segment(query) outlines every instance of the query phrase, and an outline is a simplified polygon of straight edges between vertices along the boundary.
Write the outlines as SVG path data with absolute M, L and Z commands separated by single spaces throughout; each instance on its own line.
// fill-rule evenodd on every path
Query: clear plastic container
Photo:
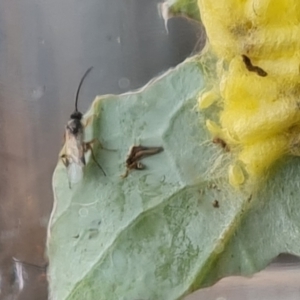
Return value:
M 197 25 L 182 18 L 173 18 L 168 21 L 166 31 L 165 22 L 160 16 L 158 10 L 159 1 L 139 0 L 122 1 L 118 0 L 53 0 L 49 1 L 29 0 L 0 1 L 0 160 L 1 168 L 0 193 L 1 197 L 0 216 L 0 299 L 37 300 L 47 300 L 47 288 L 45 246 L 47 225 L 53 202 L 51 180 L 63 139 L 64 127 L 74 106 L 74 96 L 80 76 L 90 66 L 94 67 L 93 73 L 86 82 L 82 90 L 79 106 L 81 111 L 86 111 L 96 95 L 112 93 L 116 94 L 139 88 L 150 80 L 199 50 L 203 44 L 203 31 Z M 227 289 L 226 279 L 213 287 L 196 293 L 186 299 L 271 299 L 260 289 L 264 283 L 268 287 L 274 279 L 271 275 L 263 281 L 248 279 Z M 281 288 L 281 293 L 272 294 L 272 300 L 287 299 L 300 299 L 299 280 L 294 279 L 295 290 Z M 277 274 L 284 277 L 286 269 L 277 264 L 269 269 L 268 274 Z M 299 268 L 293 268 L 299 265 L 294 262 L 291 269 L 299 275 Z M 235 290 L 235 297 L 229 290 Z

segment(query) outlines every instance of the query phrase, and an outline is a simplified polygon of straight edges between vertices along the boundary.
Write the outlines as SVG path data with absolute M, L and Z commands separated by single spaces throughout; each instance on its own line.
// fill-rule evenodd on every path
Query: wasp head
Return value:
M 83 115 L 82 114 L 82 113 L 78 111 L 74 111 L 71 115 L 70 118 L 76 120 L 81 120 Z

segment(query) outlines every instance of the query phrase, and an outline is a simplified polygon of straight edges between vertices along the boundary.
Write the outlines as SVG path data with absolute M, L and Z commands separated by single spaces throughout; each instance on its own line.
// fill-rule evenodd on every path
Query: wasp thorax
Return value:
M 67 127 L 71 132 L 71 133 L 75 135 L 79 133 L 81 130 L 82 132 L 82 127 L 83 127 L 81 123 L 80 119 L 76 119 L 74 118 L 72 119 L 68 122 Z

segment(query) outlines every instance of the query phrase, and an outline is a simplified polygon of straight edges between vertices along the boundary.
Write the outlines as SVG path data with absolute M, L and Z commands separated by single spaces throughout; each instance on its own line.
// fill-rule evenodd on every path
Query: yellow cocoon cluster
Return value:
M 205 91 L 200 98 L 199 107 L 204 109 L 212 105 L 217 98 L 222 107 L 217 123 L 207 119 L 207 128 L 215 138 L 221 138 L 228 146 L 233 156 L 234 160 L 228 170 L 230 183 L 237 187 L 244 183 L 246 179 L 259 179 L 266 174 L 275 161 L 288 154 L 299 155 L 298 149 L 300 142 L 299 131 L 300 123 L 300 0 L 198 0 L 202 20 L 204 24 L 212 51 L 216 54 L 223 67 L 217 78 L 219 90 Z

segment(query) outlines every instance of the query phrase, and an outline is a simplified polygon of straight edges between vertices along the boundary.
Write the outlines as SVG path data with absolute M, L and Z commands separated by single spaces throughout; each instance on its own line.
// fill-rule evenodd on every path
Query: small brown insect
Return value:
M 93 152 L 92 145 L 96 140 L 96 138 L 89 142 L 84 142 L 84 126 L 82 120 L 83 114 L 78 111 L 78 98 L 81 87 L 84 80 L 92 68 L 91 66 L 85 73 L 81 79 L 76 93 L 75 102 L 75 111 L 71 114 L 70 119 L 67 124 L 65 131 L 64 140 L 65 138 L 64 153 L 60 156 L 67 170 L 69 181 L 69 185 L 71 189 L 71 183 L 77 183 L 82 179 L 83 175 L 83 169 L 86 164 L 85 158 L 84 154 L 90 149 L 93 160 L 102 171 L 105 176 L 106 176 L 105 172 L 97 161 Z
M 253 66 L 251 61 L 250 58 L 245 55 L 242 55 L 243 61 L 245 63 L 246 67 L 248 70 L 248 71 L 257 73 L 260 76 L 264 77 L 268 75 L 267 72 L 266 72 L 261 68 L 257 66 Z
M 229 152 L 230 150 L 230 149 L 226 142 L 220 138 L 216 137 L 215 137 L 212 142 L 216 144 L 219 144 L 225 151 Z
M 142 159 L 149 156 L 157 154 L 165 150 L 161 147 L 152 147 L 136 146 L 132 146 L 130 149 L 129 153 L 126 160 L 126 171 L 124 175 L 122 175 L 123 178 L 127 177 L 131 169 L 132 170 L 141 170 L 145 169 L 145 166 L 139 161 Z
M 219 205 L 219 201 L 218 200 L 214 200 L 212 204 L 213 206 L 213 207 L 217 208 L 221 207 Z

